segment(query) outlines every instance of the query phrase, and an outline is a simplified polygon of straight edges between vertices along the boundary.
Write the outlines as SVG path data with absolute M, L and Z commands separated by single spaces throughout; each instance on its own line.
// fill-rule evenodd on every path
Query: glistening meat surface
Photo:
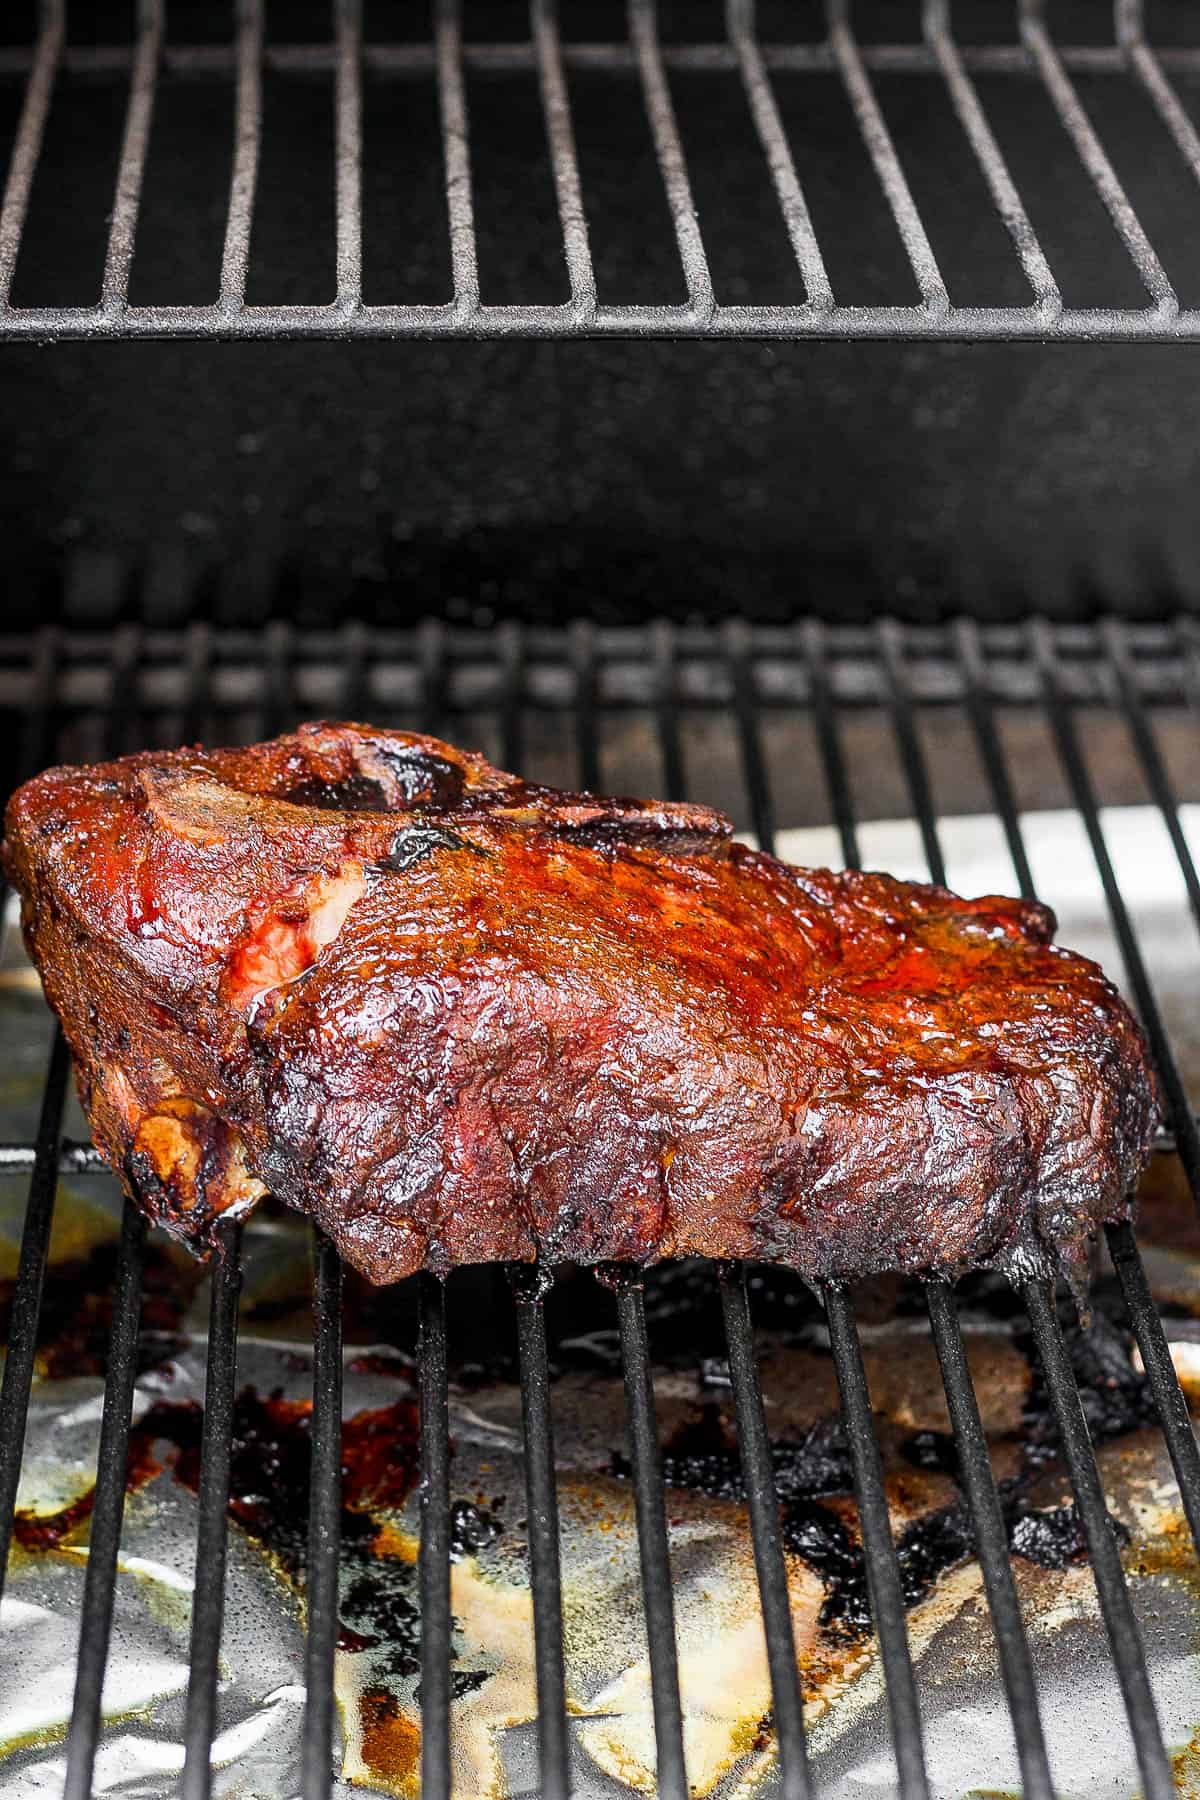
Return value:
M 1037 905 L 995 896 L 972 901 L 879 874 L 796 869 L 733 842 L 728 820 L 704 807 L 605 799 L 531 786 L 435 739 L 347 724 L 316 724 L 252 749 L 144 754 L 89 768 L 53 768 L 20 789 L 7 808 L 6 864 L 21 894 L 24 935 L 69 1040 L 95 1139 L 149 1214 L 203 1249 L 218 1221 L 267 1192 L 317 1219 L 349 1261 L 377 1282 L 482 1259 L 645 1260 L 690 1253 L 781 1260 L 815 1279 L 888 1270 L 952 1274 L 975 1265 L 1078 1273 L 1097 1225 L 1125 1214 L 1156 1125 L 1155 1089 L 1135 1021 L 1096 965 L 1052 945 L 1053 916 Z

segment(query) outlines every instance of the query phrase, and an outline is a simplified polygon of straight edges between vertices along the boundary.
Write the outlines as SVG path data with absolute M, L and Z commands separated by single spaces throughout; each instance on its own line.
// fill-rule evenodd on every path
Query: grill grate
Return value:
M 1148 626 L 915 627 L 674 630 L 464 633 L 437 627 L 380 635 L 369 658 L 358 626 L 338 634 L 148 633 L 131 626 L 109 639 L 46 631 L 0 640 L 0 708 L 22 715 L 25 766 L 44 761 L 90 722 L 101 748 L 220 723 L 239 733 L 278 728 L 337 683 L 343 700 L 436 727 L 490 709 L 507 755 L 547 715 L 569 723 L 584 776 L 602 776 L 602 724 L 622 709 L 649 708 L 669 787 L 685 790 L 684 723 L 694 713 L 729 721 L 742 754 L 748 810 L 764 843 L 773 842 L 777 803 L 763 740 L 772 719 L 801 710 L 812 724 L 847 862 L 860 860 L 845 728 L 866 707 L 888 719 L 931 869 L 946 867 L 920 728 L 932 713 L 965 715 L 1024 891 L 1033 883 L 998 715 L 1014 705 L 1041 709 L 1090 842 L 1126 965 L 1164 1077 L 1175 1143 L 1196 1193 L 1195 1124 L 1111 853 L 1075 714 L 1102 708 L 1129 730 L 1194 896 L 1194 878 L 1158 726 L 1165 709 L 1195 702 L 1194 631 L 1188 619 Z M 1161 1800 L 1175 1792 L 1145 1659 L 1051 1285 L 1032 1281 L 1021 1288 L 1065 1450 L 1145 1794 Z M 69 1754 L 68 1794 L 90 1793 L 112 1612 L 140 1311 L 144 1226 L 125 1206 Z M 341 1267 L 327 1240 L 317 1234 L 304 1796 L 312 1800 L 331 1791 L 340 1499 Z M 214 1273 L 199 1500 L 199 1582 L 192 1621 L 184 1793 L 193 1800 L 210 1792 L 237 1339 L 240 1232 L 227 1226 Z M 1027 1795 L 1053 1800 L 1046 1744 L 1001 1513 L 951 1288 L 925 1289 Z M 512 1272 L 520 1360 L 543 1795 L 555 1800 L 570 1792 L 553 1444 L 544 1314 L 535 1271 Z M 928 1795 L 918 1693 L 852 1296 L 829 1290 L 823 1297 L 850 1448 L 891 1718 L 899 1792 Z M 438 1280 L 419 1276 L 420 1343 L 422 1792 L 430 1800 L 450 1794 L 449 1442 L 445 1292 Z M 743 1271 L 717 1271 L 772 1681 L 783 1794 L 811 1792 L 772 1464 Z M 614 1280 L 627 1398 L 661 1794 L 687 1797 L 667 1527 L 647 1326 L 640 1280 L 628 1273 Z M 61 1136 L 68 1067 L 61 1034 L 54 1033 L 36 1141 L 0 1149 L 0 1169 L 31 1173 L 0 1415 L 0 1582 L 11 1535 L 57 1172 L 99 1169 L 98 1154 Z M 1200 1543 L 1200 1455 L 1130 1228 L 1110 1228 L 1109 1243 L 1193 1530 Z
M 235 38 L 230 44 L 176 44 L 166 32 L 164 0 L 141 0 L 133 43 L 76 46 L 68 40 L 63 0 L 42 0 L 40 33 L 30 47 L 0 49 L 0 74 L 26 82 L 0 217 L 0 339 L 204 337 L 674 337 L 1192 340 L 1200 337 L 1200 310 L 1183 305 L 1080 96 L 1075 76 L 1113 78 L 1131 110 L 1148 105 L 1183 181 L 1200 180 L 1200 138 L 1176 85 L 1200 70 L 1200 45 L 1156 47 L 1146 35 L 1142 0 L 1113 0 L 1109 41 L 1058 45 L 1050 33 L 1044 0 L 1018 0 L 1014 37 L 1003 43 L 958 43 L 948 0 L 922 0 L 920 39 L 904 43 L 859 43 L 848 0 L 826 0 L 823 38 L 764 42 L 756 28 L 754 0 L 727 0 L 724 37 L 716 42 L 660 42 L 654 0 L 629 0 L 626 36 L 612 43 L 565 38 L 553 0 L 530 0 L 527 39 L 509 43 L 464 41 L 459 0 L 437 0 L 428 42 L 364 42 L 361 0 L 335 0 L 328 42 L 284 45 L 267 39 L 263 0 L 240 0 Z M 232 93 L 234 137 L 217 300 L 179 305 L 131 305 L 129 291 L 158 90 L 164 72 L 172 78 L 216 82 Z M 13 307 L 11 293 L 56 84 L 63 73 L 128 80 L 126 112 L 98 304 Z M 364 74 L 390 84 L 429 78 L 436 84 L 453 293 L 443 304 L 367 303 L 363 286 Z M 562 303 L 489 304 L 482 300 L 466 75 L 533 75 L 537 84 L 570 298 Z M 609 304 L 599 298 L 568 80 L 575 73 L 635 84 L 647 122 L 687 293 L 680 304 Z M 336 292 L 327 303 L 248 304 L 247 287 L 263 131 L 263 72 L 334 78 L 333 166 Z M 805 298 L 794 304 L 726 303 L 716 291 L 672 94 L 672 78 L 691 73 L 721 74 L 741 91 Z M 875 177 L 920 298 L 852 306 L 837 299 L 804 190 L 804 161 L 790 140 L 774 87 L 779 77 L 824 74 L 839 81 Z M 1066 139 L 1060 153 L 1077 161 L 1147 299 L 1143 305 L 1069 305 L 1020 194 L 974 78 L 1016 76 L 1049 105 Z M 959 173 L 980 183 L 1030 292 L 1025 305 L 963 305 L 953 298 L 876 90 L 878 74 L 937 80 L 961 135 Z

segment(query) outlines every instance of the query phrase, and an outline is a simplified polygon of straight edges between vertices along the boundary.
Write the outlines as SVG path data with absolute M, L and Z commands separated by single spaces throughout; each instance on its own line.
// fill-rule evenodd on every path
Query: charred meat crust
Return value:
M 481 1260 L 643 1261 L 685 1253 L 780 1260 L 812 1279 L 847 1279 L 882 1270 L 952 1275 L 976 1265 L 1077 1274 L 1098 1224 L 1125 1215 L 1157 1121 L 1154 1086 L 1136 1024 L 1097 966 L 1052 945 L 1053 916 L 1035 904 L 994 896 L 971 901 L 878 874 L 795 869 L 734 843 L 728 821 L 705 807 L 606 799 L 531 786 L 435 739 L 347 724 L 317 724 L 251 749 L 144 754 L 93 768 L 53 768 L 19 790 L 7 808 L 6 865 L 21 895 L 26 940 L 69 1039 L 96 1140 L 148 1211 L 203 1249 L 218 1218 L 266 1190 L 317 1219 L 350 1262 L 376 1281 Z

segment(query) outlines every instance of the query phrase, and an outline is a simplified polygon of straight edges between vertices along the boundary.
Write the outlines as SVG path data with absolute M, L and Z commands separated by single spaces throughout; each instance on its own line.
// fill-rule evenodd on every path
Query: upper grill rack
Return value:
M 629 0 L 626 36 L 619 42 L 576 42 L 563 35 L 553 0 L 530 0 L 527 40 L 509 43 L 465 43 L 459 0 L 436 0 L 429 42 L 364 43 L 360 0 L 334 0 L 330 41 L 281 46 L 267 41 L 263 0 L 241 0 L 232 44 L 173 44 L 166 35 L 165 0 L 141 0 L 134 43 L 77 47 L 68 43 L 63 0 L 43 0 L 39 36 L 31 48 L 0 51 L 0 73 L 26 79 L 25 96 L 0 213 L 0 339 L 206 337 L 633 337 L 1195 340 L 1200 334 L 1200 310 L 1183 305 L 1080 96 L 1076 74 L 1114 76 L 1151 107 L 1187 182 L 1200 181 L 1200 138 L 1175 80 L 1200 70 L 1200 47 L 1155 46 L 1146 34 L 1142 0 L 1114 0 L 1109 42 L 1058 45 L 1043 0 L 1018 0 L 1014 42 L 959 44 L 947 0 L 922 0 L 920 41 L 863 45 L 855 35 L 850 0 L 825 0 L 825 36 L 812 41 L 759 41 L 753 0 L 727 0 L 724 38 L 714 42 L 660 42 L 654 0 Z M 233 83 L 234 144 L 217 299 L 185 305 L 131 305 L 129 287 L 160 75 Z M 130 78 L 99 300 L 95 304 L 13 307 L 11 293 L 56 80 L 61 70 Z M 363 72 L 392 82 L 431 74 L 436 81 L 453 292 L 444 304 L 367 303 L 363 285 Z M 536 77 L 570 296 L 563 304 L 489 304 L 482 298 L 466 71 L 529 71 Z M 336 293 L 321 303 L 247 304 L 247 281 L 262 141 L 264 69 L 333 76 Z M 640 96 L 669 212 L 687 299 L 677 304 L 609 304 L 600 299 L 589 233 L 589 198 L 580 172 L 568 76 L 574 68 L 634 81 Z M 741 86 L 805 299 L 793 304 L 725 303 L 717 293 L 671 88 L 673 73 L 721 70 Z M 915 284 L 916 304 L 848 305 L 838 300 L 806 196 L 804 159 L 793 148 L 773 87 L 773 76 L 796 71 L 828 73 L 839 79 Z M 977 73 L 1018 75 L 1048 102 L 1067 139 L 1063 152 L 1079 163 L 1146 297 L 1145 305 L 1068 305 L 980 96 Z M 933 77 L 941 84 L 965 144 L 963 166 L 980 179 L 1030 292 L 1024 305 L 956 304 L 877 93 L 876 73 Z
M 967 714 L 1024 890 L 1033 886 L 997 711 L 1015 696 L 1042 709 L 1090 842 L 1145 1023 L 1153 1041 L 1184 1166 L 1197 1194 L 1196 1129 L 1111 857 L 1076 713 L 1080 704 L 1109 708 L 1131 733 L 1147 783 L 1170 831 L 1194 907 L 1198 887 L 1158 733 L 1158 702 L 1196 698 L 1190 620 L 1167 626 L 1025 627 L 773 632 L 594 634 L 400 634 L 380 645 L 380 664 L 356 659 L 357 632 L 345 634 L 336 671 L 342 699 L 382 694 L 391 668 L 413 680 L 397 716 L 434 726 L 464 705 L 458 676 L 475 665 L 490 669 L 509 761 L 538 702 L 568 709 L 584 780 L 601 773 L 601 721 L 614 699 L 615 671 L 646 663 L 666 784 L 684 798 L 681 715 L 695 703 L 734 716 L 757 834 L 771 843 L 776 806 L 763 741 L 765 690 L 811 716 L 847 861 L 860 861 L 844 726 L 855 701 L 886 707 L 933 874 L 943 870 L 942 845 L 917 718 L 929 698 Z M 102 730 L 105 749 L 127 748 L 164 724 L 162 674 L 172 673 L 167 710 L 193 724 L 230 707 L 229 677 L 252 656 L 261 679 L 250 691 L 254 730 L 275 731 L 303 707 L 316 662 L 331 668 L 330 642 L 290 635 L 145 634 L 131 626 L 104 640 L 46 632 L 0 643 L 0 706 L 23 702 L 23 773 L 62 748 L 84 715 Z M 145 1225 L 128 1204 L 124 1211 L 68 1763 L 69 1800 L 90 1794 L 112 1614 L 138 1335 Z M 1145 1795 L 1164 1800 L 1175 1792 L 1142 1647 L 1050 1284 L 1029 1282 L 1020 1291 L 1042 1362 L 1085 1532 Z M 200 1582 L 193 1611 L 183 1793 L 197 1800 L 211 1789 L 240 1269 L 239 1227 L 226 1226 L 213 1283 L 199 1505 Z M 331 1793 L 340 1465 L 341 1269 L 327 1239 L 317 1236 L 304 1797 Z M 1027 1795 L 1053 1800 L 1046 1741 L 998 1500 L 951 1288 L 926 1290 Z M 884 1665 L 900 1794 L 918 1799 L 930 1792 L 901 1590 L 852 1299 L 831 1289 L 823 1297 L 853 1461 L 872 1605 Z M 445 1292 L 434 1278 L 419 1277 L 421 1438 L 422 1794 L 434 1800 L 450 1794 L 449 1445 Z M 570 1790 L 551 1412 L 544 1317 L 535 1284 L 513 1272 L 522 1387 L 543 1796 L 563 1800 Z M 811 1792 L 770 1452 L 743 1272 L 718 1271 L 774 1695 L 782 1792 L 791 1799 Z M 624 1366 L 662 1795 L 687 1796 L 665 1509 L 645 1311 L 636 1276 L 619 1285 L 616 1301 Z M 35 1143 L 5 1147 L 0 1164 L 32 1171 L 8 1351 L 0 1402 L 0 1581 L 10 1540 L 58 1169 L 98 1167 L 98 1157 L 61 1136 L 69 1058 L 55 1032 Z M 1131 1231 L 1111 1228 L 1108 1241 L 1158 1408 L 1192 1533 L 1200 1543 L 1200 1455 Z M 546 689 L 530 678 L 539 665 L 562 680 Z

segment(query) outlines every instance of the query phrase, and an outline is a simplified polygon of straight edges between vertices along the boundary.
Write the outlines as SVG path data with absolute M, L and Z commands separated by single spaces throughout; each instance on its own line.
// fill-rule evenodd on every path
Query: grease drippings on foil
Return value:
M 706 1271 L 674 1269 L 652 1279 L 646 1307 L 667 1354 L 658 1379 L 690 1782 L 696 1795 L 750 1795 L 773 1770 L 770 1689 L 730 1390 L 712 1329 L 713 1293 Z M 567 1283 L 548 1301 L 580 1329 L 568 1340 L 553 1332 L 569 1708 L 576 1768 L 648 1795 L 654 1791 L 653 1725 L 621 1382 L 589 1311 L 591 1284 Z M 410 1361 L 383 1348 L 348 1359 L 337 1688 L 345 1780 L 415 1800 L 420 1766 L 420 1633 L 415 1562 L 417 1418 Z M 781 1500 L 790 1600 L 815 1755 L 881 1703 L 847 1446 L 834 1412 L 837 1390 L 817 1308 L 772 1289 L 769 1271 L 758 1294 L 774 1469 Z M 537 1714 L 525 1529 L 519 1394 L 507 1370 L 471 1367 L 451 1394 L 454 1659 L 452 1745 L 457 1789 L 490 1800 L 513 1787 L 512 1746 Z M 965 1627 L 982 1606 L 935 1356 L 922 1317 L 902 1289 L 860 1308 L 865 1360 L 880 1431 L 915 1653 Z M 1022 1596 L 1036 1595 L 1039 1619 L 1078 1623 L 1095 1599 L 1039 1382 L 1002 1296 L 974 1295 L 967 1346 L 1013 1542 Z M 302 1616 L 311 1422 L 308 1358 L 260 1350 L 255 1377 L 237 1396 L 230 1511 L 241 1536 L 263 1552 L 292 1611 Z M 1101 1288 L 1089 1334 L 1068 1333 L 1109 1482 L 1144 1440 L 1144 1384 Z M 137 1494 L 195 1490 L 203 1413 L 166 1365 L 151 1371 L 133 1433 L 130 1484 Z M 1113 1507 L 1132 1533 L 1126 1564 L 1138 1581 L 1187 1580 L 1187 1543 L 1171 1535 L 1169 1496 L 1156 1512 L 1118 1482 Z M 83 1554 L 87 1491 L 66 1492 L 57 1511 L 22 1508 L 22 1555 L 31 1560 Z M 187 1338 L 177 1311 L 157 1347 L 170 1357 Z M 261 1376 L 267 1365 L 284 1371 L 278 1391 Z

